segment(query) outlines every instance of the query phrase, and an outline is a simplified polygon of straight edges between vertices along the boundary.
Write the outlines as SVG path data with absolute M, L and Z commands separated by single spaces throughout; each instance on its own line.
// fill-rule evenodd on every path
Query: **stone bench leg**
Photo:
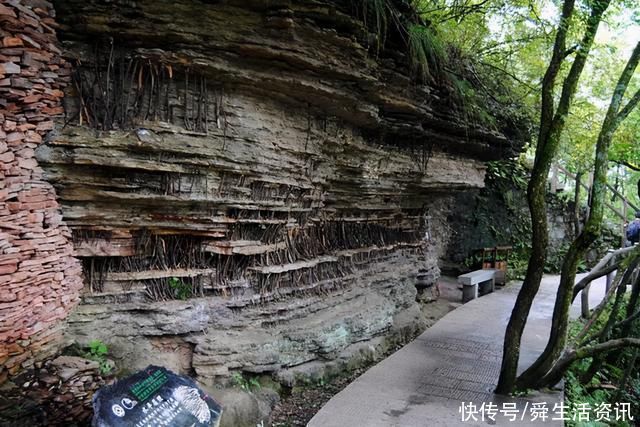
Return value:
M 478 297 L 478 287 L 477 283 L 472 285 L 463 285 L 463 289 L 462 302 L 465 303 Z
M 492 280 L 485 281 L 480 283 L 480 294 L 483 295 L 494 292 L 495 288 L 495 279 L 490 279 Z

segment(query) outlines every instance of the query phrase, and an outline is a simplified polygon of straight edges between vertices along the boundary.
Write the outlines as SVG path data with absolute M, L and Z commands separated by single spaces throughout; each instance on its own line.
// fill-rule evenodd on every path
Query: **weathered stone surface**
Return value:
M 253 392 L 249 392 L 237 389 L 212 389 L 211 392 L 221 403 L 225 410 L 222 416 L 220 427 L 253 427 L 262 423 L 266 425 L 269 419 L 269 415 L 279 397 L 276 393 L 267 388 Z
M 64 216 L 74 235 L 75 255 L 83 259 L 86 281 L 82 304 L 70 319 L 68 337 L 82 341 L 98 338 L 108 343 L 122 364 L 136 369 L 159 362 L 181 372 L 194 371 L 202 382 L 211 383 L 234 372 L 269 373 L 340 359 L 358 342 L 373 342 L 421 320 L 415 303 L 417 275 L 423 287 L 435 282 L 439 273 L 437 261 L 448 241 L 447 212 L 455 191 L 482 187 L 486 161 L 516 152 L 522 141 L 513 139 L 515 128 L 498 131 L 467 123 L 446 86 L 413 84 L 402 49 L 392 39 L 377 59 L 365 48 L 369 36 L 351 7 L 334 1 L 272 3 L 233 1 L 199 4 L 200 25 L 192 26 L 193 3 L 148 1 L 112 4 L 99 1 L 56 1 L 67 56 L 78 63 L 65 103 L 66 127 L 38 147 L 35 154 L 47 180 L 55 185 Z
M 108 344 L 119 365 L 131 370 L 158 363 L 181 373 L 195 373 L 200 382 L 211 385 L 228 379 L 233 372 L 272 374 L 291 385 L 297 374 L 339 366 L 364 348 L 382 346 L 387 337 L 415 332 L 423 321 L 416 304 L 416 281 L 426 287 L 439 276 L 438 261 L 450 237 L 446 218 L 456 191 L 482 187 L 486 161 L 509 155 L 522 145 L 513 128 L 495 130 L 468 123 L 444 84 L 416 85 L 408 70 L 406 58 L 392 41 L 377 58 L 365 47 L 370 37 L 350 6 L 335 1 L 248 2 L 233 0 L 224 2 L 156 1 L 124 2 L 60 0 L 56 2 L 66 58 L 76 66 L 71 72 L 54 43 L 26 29 L 20 46 L 2 48 L 19 76 L 0 88 L 9 101 L 0 146 L 0 170 L 7 172 L 0 213 L 8 225 L 0 260 L 0 310 L 8 313 L 7 322 L 27 322 L 23 301 L 42 315 L 24 330 L 0 329 L 10 344 L 5 352 L 15 370 L 33 356 L 24 354 L 17 340 L 45 334 L 38 347 L 59 339 L 49 326 L 65 318 L 77 299 L 80 269 L 72 255 L 81 259 L 85 282 L 81 303 L 68 319 L 66 338 L 84 343 L 98 338 Z M 19 9 L 15 11 L 25 29 L 51 18 Z M 65 88 L 64 113 L 56 130 L 51 116 L 58 115 Z
M 71 255 L 73 249 L 69 239 L 69 231 L 63 223 L 53 221 L 60 213 L 53 187 L 45 181 L 34 157 L 34 149 L 41 141 L 45 130 L 54 126 L 50 109 L 59 108 L 66 80 L 62 75 L 69 66 L 58 55 L 54 56 L 49 52 L 57 52 L 55 31 L 42 22 L 53 15 L 53 8 L 49 2 L 33 2 L 3 1 L 0 10 L 3 35 L 0 56 L 5 59 L 0 60 L 0 73 L 10 77 L 8 84 L 0 84 L 0 383 L 57 351 L 62 343 L 61 326 L 69 311 L 78 301 L 81 286 L 80 265 Z M 52 67 L 57 72 L 42 73 L 42 66 Z
M 469 267 L 464 265 L 466 259 L 482 248 L 509 245 L 517 247 L 527 243 L 530 236 L 530 216 L 526 198 L 526 189 L 514 184 L 512 173 L 506 173 L 504 177 L 488 177 L 486 185 L 483 189 L 474 189 L 457 193 L 455 204 L 456 208 L 450 215 L 452 234 L 448 248 L 441 261 L 441 267 L 452 274 L 467 272 Z M 574 205 L 563 197 L 548 192 L 547 197 L 549 236 L 548 260 L 560 260 L 562 255 L 575 236 L 574 225 Z M 607 243 L 595 248 L 593 256 L 587 256 L 588 262 L 596 262 L 609 247 L 618 244 L 619 233 L 610 231 L 605 226 L 603 238 Z M 560 268 L 560 262 L 555 261 L 555 268 Z M 519 176 L 524 172 L 520 171 L 515 176 Z M 505 169 L 510 165 L 504 164 Z
M 4 426 L 57 426 L 84 425 L 88 423 L 92 415 L 91 400 L 93 393 L 106 383 L 100 372 L 97 362 L 77 357 L 63 356 L 53 361 L 36 362 L 34 366 L 27 367 L 18 375 L 0 386 L 0 424 Z
M 465 123 L 463 111 L 455 107 L 450 87 L 413 85 L 407 65 L 406 48 L 391 39 L 377 61 L 366 48 L 368 35 L 361 21 L 351 16 L 356 12 L 352 5 L 337 1 L 296 1 L 280 4 L 259 1 L 249 4 L 241 0 L 199 5 L 198 12 L 202 14 L 197 27 L 192 25 L 191 2 L 165 2 L 146 1 L 116 5 L 99 1 L 60 0 L 56 3 L 69 48 L 75 57 L 93 62 L 86 56 L 90 51 L 84 43 L 112 37 L 114 47 L 123 46 L 142 56 L 172 68 L 170 74 L 181 91 L 185 74 L 191 74 L 191 85 L 198 85 L 197 76 L 207 77 L 211 95 L 216 87 L 233 88 L 260 97 L 297 105 L 312 119 L 334 116 L 358 128 L 378 133 L 374 140 L 395 143 L 405 147 L 434 140 L 438 149 L 453 153 L 465 153 L 477 158 L 494 159 L 516 151 L 522 142 L 507 138 L 504 134 L 517 135 L 518 127 L 511 126 L 499 131 L 491 131 L 480 125 Z M 274 31 L 264 21 L 279 14 L 291 17 L 296 24 L 291 32 Z M 210 120 L 208 128 L 220 127 L 220 123 Z M 174 104 L 178 116 L 180 107 L 186 100 Z M 308 127 L 305 119 L 301 124 L 303 129 Z M 134 17 L 145 15 L 143 21 Z
M 51 365 L 56 368 L 60 377 L 64 382 L 84 371 L 96 371 L 100 368 L 98 362 L 74 356 L 59 356 L 51 362 Z
M 118 364 L 136 369 L 154 359 L 178 365 L 182 362 L 171 357 L 172 351 L 162 354 L 171 347 L 156 345 L 155 337 L 179 335 L 190 352 L 183 353 L 201 382 L 215 384 L 216 379 L 230 375 L 230 370 L 239 369 L 253 373 L 274 372 L 316 360 L 332 360 L 353 343 L 368 340 L 397 328 L 406 327 L 409 322 L 404 321 L 397 325 L 400 313 L 409 312 L 414 305 L 416 292 L 412 272 L 423 257 L 407 251 L 393 254 L 387 262 L 375 264 L 344 278 L 343 289 L 333 291 L 329 296 L 317 295 L 291 297 L 284 301 L 261 305 L 249 305 L 237 310 L 243 299 L 241 295 L 230 298 L 198 298 L 182 301 L 147 303 L 124 303 L 113 306 L 101 304 L 82 304 L 70 319 L 69 334 L 83 339 L 96 338 L 110 342 L 113 353 L 121 356 Z M 409 319 L 419 325 L 419 317 Z

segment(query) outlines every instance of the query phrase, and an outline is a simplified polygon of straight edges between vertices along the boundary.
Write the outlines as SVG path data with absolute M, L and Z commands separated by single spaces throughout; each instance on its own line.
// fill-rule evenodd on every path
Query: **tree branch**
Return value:
M 512 78 L 513 79 L 524 86 L 532 90 L 537 90 L 540 88 L 532 86 L 526 82 L 523 81 L 514 74 L 500 67 L 485 61 L 480 61 L 481 65 L 489 67 L 504 74 L 505 75 Z
M 640 258 L 637 257 L 632 259 L 629 265 L 626 269 L 620 280 L 616 280 L 605 296 L 603 300 L 597 308 L 591 318 L 580 332 L 575 338 L 575 343 L 584 343 L 592 341 L 594 337 L 598 338 L 604 336 L 612 326 L 608 320 L 605 327 L 599 332 L 595 334 L 590 338 L 584 339 L 587 333 L 603 312 L 614 290 L 620 288 L 623 294 L 625 292 L 627 283 L 631 278 L 634 271 L 640 262 Z M 616 299 L 610 316 L 615 316 L 617 307 L 621 293 L 616 292 Z M 617 275 L 616 279 L 621 276 Z
M 566 350 L 552 368 L 536 382 L 536 386 L 540 387 L 555 384 L 559 381 L 566 370 L 577 360 L 595 356 L 602 353 L 609 352 L 624 347 L 640 347 L 640 339 L 627 337 L 610 340 L 602 343 L 582 347 L 575 349 L 570 349 Z
M 565 51 L 563 58 L 565 58 L 569 56 L 575 52 L 576 52 L 579 46 L 577 44 L 573 46 Z
M 543 151 L 545 143 L 554 115 L 554 90 L 556 78 L 559 72 L 563 59 L 563 55 L 566 50 L 566 40 L 569 27 L 569 23 L 574 11 L 575 4 L 575 0 L 565 0 L 563 4 L 562 11 L 553 49 L 552 57 L 549 64 L 542 81 L 541 100 L 541 112 L 540 127 L 538 139 L 538 144 L 536 148 L 536 160 Z
M 635 247 L 627 247 L 618 249 L 612 252 L 607 253 L 590 271 L 587 276 L 581 279 L 574 287 L 572 301 L 574 300 L 578 293 L 582 290 L 592 281 L 598 278 L 615 271 L 620 264 L 619 261 L 612 266 L 616 268 L 606 267 L 609 262 L 617 256 L 626 254 L 633 251 Z
M 624 108 L 620 109 L 622 103 L 622 99 L 627 89 L 629 83 L 640 61 L 640 40 L 636 45 L 623 70 L 617 83 L 612 97 L 612 101 L 609 108 L 614 115 L 613 124 L 613 132 L 636 106 L 640 100 L 640 90 L 636 92 Z M 606 114 L 609 115 L 610 111 Z
M 578 343 L 584 342 L 585 337 L 593 325 L 600 316 L 604 310 L 610 299 L 613 296 L 614 292 L 622 279 L 621 275 L 618 274 L 614 282 L 610 288 L 606 293 L 601 303 L 595 308 L 593 313 L 591 317 L 584 326 L 574 339 L 575 342 Z
M 635 171 L 640 171 L 640 165 L 635 165 L 630 163 L 630 162 L 622 160 L 610 160 L 613 162 L 617 164 L 625 166 Z
M 499 42 L 494 42 L 490 45 L 485 46 L 484 48 L 478 49 L 475 52 L 480 56 L 486 55 L 491 52 L 495 49 L 502 47 L 501 46 L 514 44 L 524 42 L 531 42 L 535 40 L 540 39 L 546 38 L 546 34 L 533 34 L 525 37 L 512 39 L 508 40 L 504 40 Z
M 630 316 L 623 320 L 616 323 L 612 326 L 612 330 L 614 330 L 622 327 L 631 323 L 637 319 L 640 318 L 640 310 L 638 310 Z M 587 344 L 597 337 L 598 336 L 595 336 L 590 339 L 584 342 Z
M 574 95 L 577 87 L 578 81 L 584 67 L 590 51 L 602 17 L 611 0 L 602 0 L 594 2 L 583 37 L 577 50 L 576 55 L 568 74 L 564 80 L 561 95 L 551 128 L 557 127 L 558 123 L 564 123 Z
M 624 337 L 603 342 L 603 343 L 596 344 L 583 347 L 573 350 L 575 356 L 574 360 L 581 359 L 612 350 L 623 347 L 631 346 L 636 347 L 640 347 L 640 339 L 636 338 Z
M 630 114 L 640 101 L 640 89 L 636 91 L 636 92 L 624 107 L 619 111 L 617 118 L 618 121 L 621 122 Z
M 574 300 L 580 291 L 581 291 L 594 280 L 613 272 L 617 270 L 621 263 L 617 263 L 612 265 L 596 271 L 591 271 L 588 275 L 583 278 L 574 286 L 573 291 L 572 301 Z

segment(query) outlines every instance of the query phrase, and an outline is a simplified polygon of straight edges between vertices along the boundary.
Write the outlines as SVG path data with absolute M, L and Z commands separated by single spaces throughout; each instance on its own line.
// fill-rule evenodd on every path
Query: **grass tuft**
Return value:
M 443 65 L 447 60 L 447 53 L 445 45 L 430 28 L 417 24 L 410 24 L 407 28 L 408 39 L 409 57 L 412 70 L 420 80 L 424 82 L 438 77 L 442 72 Z

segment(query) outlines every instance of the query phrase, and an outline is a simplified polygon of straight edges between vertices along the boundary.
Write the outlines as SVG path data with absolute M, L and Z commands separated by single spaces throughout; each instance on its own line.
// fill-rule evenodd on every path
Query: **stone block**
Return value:
M 4 163 L 7 164 L 11 163 L 15 160 L 15 156 L 13 152 L 11 151 L 5 151 L 4 153 L 0 154 L 0 163 Z
M 32 131 L 27 131 L 25 137 L 25 142 L 30 143 L 40 144 L 42 141 L 42 137 L 38 132 Z
M 7 143 L 11 144 L 12 143 L 24 140 L 25 136 L 23 132 L 10 132 L 12 133 L 8 133 L 6 139 Z
M 27 104 L 32 104 L 38 102 L 41 98 L 41 96 L 36 94 L 33 94 L 23 98 L 23 102 Z M 30 87 L 28 86 L 20 86 L 23 87 Z
M 17 263 L 11 263 L 13 264 L 8 264 L 0 265 L 0 275 L 10 274 L 16 272 L 17 270 Z
M 37 131 L 46 131 L 51 130 L 54 128 L 54 124 L 52 120 L 48 120 L 38 123 L 37 127 L 36 128 Z
M 10 8 L 2 4 L 0 4 L 0 16 L 6 16 L 14 18 L 17 18 L 17 16 L 15 12 Z
M 34 159 L 33 158 L 29 159 L 18 158 L 18 165 L 22 168 L 28 169 L 31 170 L 35 169 L 38 164 L 38 160 Z M 40 200 L 38 201 L 42 201 L 44 200 Z
M 4 303 L 9 302 L 16 301 L 17 297 L 15 293 L 6 291 L 0 291 L 0 302 Z
M 6 62 L 1 64 L 0 65 L 0 74 L 8 75 L 13 74 L 19 74 L 21 70 L 20 66 L 12 62 Z
M 31 37 L 25 34 L 19 34 L 18 37 L 23 41 L 26 46 L 31 47 L 36 49 L 40 49 L 41 48 L 41 44 L 37 42 Z
M 23 46 L 23 42 L 21 38 L 15 37 L 4 37 L 2 40 L 2 46 L 5 47 L 16 47 Z
M 4 131 L 9 132 L 15 131 L 17 124 L 15 121 L 11 120 L 5 120 L 3 126 Z

